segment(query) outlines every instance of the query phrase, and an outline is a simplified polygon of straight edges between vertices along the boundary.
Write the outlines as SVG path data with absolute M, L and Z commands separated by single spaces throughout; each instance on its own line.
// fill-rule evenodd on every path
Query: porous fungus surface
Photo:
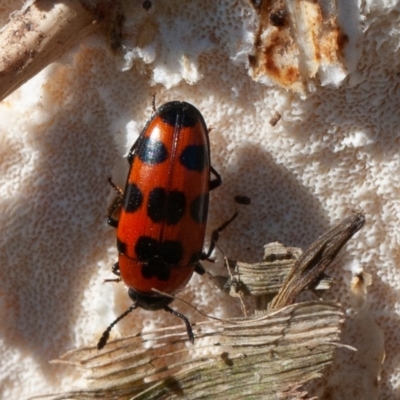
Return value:
M 348 23 L 356 27 L 350 40 L 357 40 L 358 59 L 351 58 L 347 77 L 337 86 L 330 86 L 326 76 L 323 87 L 317 78 L 305 93 L 294 93 L 276 85 L 268 86 L 250 79 L 247 61 L 255 35 L 257 16 L 247 1 L 154 1 L 148 12 L 142 6 L 142 1 L 124 2 L 123 51 L 112 51 L 106 37 L 99 33 L 89 37 L 0 103 L 0 261 L 1 265 L 0 398 L 13 399 L 68 389 L 79 383 L 79 377 L 47 362 L 76 346 L 95 344 L 105 327 L 131 304 L 123 284 L 103 284 L 103 279 L 112 278 L 110 267 L 116 260 L 114 230 L 106 224 L 107 208 L 114 194 L 106 182 L 110 175 L 119 186 L 124 184 L 127 164 L 123 157 L 151 114 L 151 94 L 156 93 L 157 105 L 170 100 L 186 100 L 200 109 L 211 131 L 210 135 L 212 164 L 223 176 L 223 186 L 212 193 L 209 217 L 209 231 L 224 222 L 235 210 L 234 195 L 249 195 L 252 205 L 241 207 L 238 219 L 221 236 L 220 245 L 227 257 L 247 262 L 261 261 L 264 243 L 279 241 L 288 246 L 305 247 L 354 208 L 364 210 L 367 223 L 342 251 L 336 263 L 327 272 L 337 280 L 330 296 L 342 303 L 350 316 L 344 327 L 345 342 L 361 350 L 358 354 L 343 350 L 328 379 L 318 389 L 324 398 L 370 399 L 398 397 L 400 349 L 398 329 L 400 291 L 398 222 L 400 217 L 399 52 L 399 4 L 390 1 L 362 2 Z M 195 276 L 181 295 L 206 313 L 222 316 L 240 315 L 240 305 L 216 288 L 209 278 Z M 122 335 L 178 322 L 166 313 L 137 310 L 118 325 L 112 335 Z M 353 275 L 363 270 L 372 276 L 365 303 L 354 306 L 350 288 Z M 174 307 L 194 321 L 201 318 L 195 311 L 175 300 Z M 5 23 L 11 2 L 0 1 L 0 20 Z M 204 266 L 215 274 L 227 274 L 221 262 Z M 377 380 L 382 352 L 382 334 L 386 356 L 378 389 Z M 282 117 L 274 127 L 269 122 L 278 111 Z M 338 2 L 342 17 L 345 2 Z

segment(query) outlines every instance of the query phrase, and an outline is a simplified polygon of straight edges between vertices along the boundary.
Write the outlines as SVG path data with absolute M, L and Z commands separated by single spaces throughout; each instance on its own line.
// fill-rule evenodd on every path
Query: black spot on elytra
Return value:
M 162 281 L 167 281 L 170 277 L 171 271 L 171 267 L 163 263 L 155 262 L 150 262 L 142 265 L 141 272 L 143 277 L 147 279 L 150 279 L 154 277 Z
M 178 241 L 168 241 L 160 242 L 150 237 L 145 236 L 141 236 L 136 243 L 135 247 L 135 251 L 139 261 L 157 262 L 171 265 L 175 265 L 179 263 L 183 256 L 183 248 L 182 244 Z
M 118 252 L 122 254 L 126 254 L 126 247 L 127 249 L 126 243 L 122 242 L 117 236 L 117 248 Z
M 160 258 L 165 262 L 169 264 L 173 264 L 174 265 L 179 263 L 183 256 L 183 248 L 182 244 L 178 241 L 165 241 L 161 243 L 160 254 Z
M 134 212 L 138 210 L 141 206 L 143 202 L 143 195 L 141 191 L 136 184 L 132 183 L 128 183 L 125 189 L 124 195 L 123 206 L 126 212 Z
M 179 191 L 172 191 L 167 193 L 165 189 L 160 187 L 157 187 L 152 190 L 149 195 L 149 200 L 147 206 L 147 213 L 153 222 L 159 222 L 166 220 L 167 225 L 173 225 L 178 223 L 183 216 L 186 208 L 186 199 L 184 193 Z
M 173 225 L 178 223 L 183 216 L 186 208 L 186 199 L 184 193 L 180 191 L 171 191 L 168 196 L 167 211 L 166 219 L 167 225 Z
M 151 190 L 148 201 L 147 208 L 147 214 L 152 221 L 156 223 L 161 221 L 165 218 L 166 212 L 167 193 L 165 189 L 160 187 L 158 187 Z
M 144 236 L 140 236 L 142 237 L 139 237 L 135 245 L 135 252 L 137 256 L 139 261 L 147 261 L 152 259 L 157 255 L 159 246 L 159 242 L 156 240 L 150 237 Z
M 201 172 L 207 167 L 208 163 L 208 155 L 207 146 L 203 145 L 188 145 L 182 152 L 180 156 L 180 162 L 183 166 L 189 170 L 194 171 Z
M 195 126 L 197 122 L 201 122 L 205 126 L 203 119 L 199 111 L 192 105 L 188 103 L 182 102 L 170 102 L 160 107 L 157 113 L 164 123 L 166 123 L 172 126 L 185 127 L 191 127 Z
M 198 223 L 202 224 L 206 223 L 208 214 L 209 194 L 207 193 L 203 193 L 195 198 L 192 202 L 190 206 L 190 213 L 192 218 Z
M 140 160 L 144 163 L 152 165 L 160 164 L 166 160 L 168 156 L 168 152 L 166 147 L 163 142 L 146 137 L 142 140 L 140 148 L 137 154 Z

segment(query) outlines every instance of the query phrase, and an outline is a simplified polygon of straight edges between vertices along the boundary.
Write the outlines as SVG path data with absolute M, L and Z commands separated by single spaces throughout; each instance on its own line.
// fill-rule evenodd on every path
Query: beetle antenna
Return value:
M 127 310 L 112 322 L 103 333 L 97 344 L 97 349 L 100 350 L 105 346 L 109 338 L 110 333 L 113 327 L 122 319 L 135 309 L 137 308 L 137 304 L 136 303 L 132 305 L 131 305 L 128 310 Z
M 190 322 L 186 316 L 174 310 L 168 306 L 166 304 L 163 309 L 168 312 L 169 312 L 175 316 L 183 320 L 186 326 L 188 336 L 191 343 L 194 344 L 194 336 L 191 324 L 190 323 Z
M 210 319 L 218 321 L 227 322 L 228 320 L 223 319 L 206 314 L 201 311 L 192 304 L 184 299 L 177 296 L 166 293 L 153 288 L 152 287 L 152 291 L 154 291 L 154 292 L 173 299 L 175 300 L 179 300 L 193 309 L 201 315 L 209 319 Z M 183 319 L 187 319 L 185 316 L 171 309 L 174 313 L 180 314 L 179 317 Z M 165 311 L 170 311 L 168 310 L 167 310 Z

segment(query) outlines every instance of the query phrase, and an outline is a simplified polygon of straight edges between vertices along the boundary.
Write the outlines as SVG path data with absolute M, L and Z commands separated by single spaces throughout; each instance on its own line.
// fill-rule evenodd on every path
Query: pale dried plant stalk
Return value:
M 63 1 L 43 0 L 37 0 L 22 10 L 11 15 L 10 22 L 0 31 L 0 46 L 1 50 L 0 65 L 0 101 L 64 53 L 83 38 L 98 28 L 98 24 L 93 13 L 84 8 L 78 0 Z
M 254 271 L 250 267 L 255 265 L 255 274 L 274 281 L 270 289 L 278 293 L 274 299 L 275 308 L 269 307 L 269 314 L 253 317 L 201 323 L 194 326 L 196 341 L 195 347 L 187 346 L 186 332 L 182 326 L 161 329 L 110 342 L 103 351 L 98 351 L 96 347 L 84 348 L 67 353 L 55 362 L 82 368 L 86 371 L 89 384 L 87 388 L 66 393 L 46 396 L 39 398 L 55 400 L 73 399 L 84 400 L 93 398 L 159 400 L 184 398 L 188 400 L 212 398 L 222 393 L 229 399 L 307 399 L 308 394 L 302 390 L 305 384 L 321 376 L 323 369 L 332 364 L 336 347 L 349 347 L 340 343 L 340 327 L 343 321 L 343 313 L 338 303 L 321 301 L 299 303 L 283 306 L 284 302 L 291 301 L 300 292 L 315 283 L 343 246 L 363 225 L 365 220 L 362 212 L 357 212 L 344 219 L 336 226 L 320 237 L 302 254 L 299 248 L 286 248 L 276 242 L 265 247 L 264 263 L 250 264 L 237 263 L 236 270 L 243 264 L 242 275 L 245 281 L 240 281 L 240 274 L 235 277 L 245 288 L 246 281 L 252 289 Z M 290 265 L 290 271 L 277 282 L 271 274 L 260 275 L 258 269 L 274 269 Z M 265 290 L 254 292 L 265 296 Z M 229 281 L 232 288 L 234 278 Z M 244 273 L 248 268 L 251 274 Z
M 71 364 L 86 371 L 89 382 L 89 388 L 56 395 L 43 396 L 39 398 L 52 400 L 71 399 L 177 399 L 183 396 L 186 400 L 212 398 L 222 393 L 228 399 L 306 399 L 301 389 L 304 384 L 320 376 L 323 369 L 332 363 L 335 349 L 339 346 L 340 325 L 343 321 L 343 315 L 339 305 L 331 302 L 309 302 L 295 304 L 263 317 L 201 323 L 194 326 L 196 347 L 187 346 L 186 331 L 180 326 L 140 334 L 111 342 L 100 352 L 94 347 L 79 349 L 68 353 L 55 362 Z
M 252 296 L 275 295 L 280 289 L 302 252 L 301 248 L 291 247 L 286 247 L 282 244 L 278 242 L 268 244 L 264 248 L 264 262 L 250 264 L 238 261 L 228 260 L 229 269 L 233 272 L 226 283 L 224 288 L 232 297 L 236 297 L 236 294 L 240 292 L 245 296 Z M 328 276 L 324 275 L 314 284 L 313 289 L 318 290 L 327 290 L 331 287 L 333 279 Z
M 274 298 L 269 306 L 269 310 L 275 310 L 288 305 L 294 303 L 296 296 L 298 295 L 317 280 L 335 258 L 343 246 L 347 243 L 350 238 L 362 228 L 365 222 L 364 212 L 359 212 L 355 212 L 350 216 L 345 218 L 338 224 L 321 236 L 298 258 L 278 293 Z

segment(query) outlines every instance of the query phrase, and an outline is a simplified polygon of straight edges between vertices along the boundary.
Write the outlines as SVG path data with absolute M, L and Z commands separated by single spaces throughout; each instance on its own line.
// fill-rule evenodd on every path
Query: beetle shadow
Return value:
M 48 362 L 68 350 L 80 334 L 75 327 L 78 319 L 85 318 L 90 322 L 93 318 L 89 315 L 84 315 L 79 308 L 85 297 L 88 286 L 93 277 L 99 277 L 99 262 L 108 259 L 107 250 L 115 242 L 115 232 L 106 222 L 108 200 L 111 190 L 107 180 L 119 155 L 114 136 L 118 132 L 109 123 L 109 112 L 113 113 L 102 100 L 102 94 L 95 85 L 88 83 L 93 73 L 82 74 L 71 65 L 69 81 L 65 79 L 64 65 L 54 68 L 52 79 L 68 81 L 54 84 L 55 92 L 50 88 L 41 95 L 40 104 L 45 122 L 26 133 L 26 141 L 30 146 L 29 153 L 36 158 L 32 172 L 21 174 L 22 183 L 12 196 L 1 199 L 2 219 L 1 255 L 2 277 L 0 288 L 3 303 L 7 305 L 3 317 L 3 338 L 6 347 L 17 349 L 35 360 L 43 375 L 53 378 L 58 366 L 49 366 Z M 121 126 L 136 117 L 135 113 L 145 117 L 151 100 L 147 90 L 138 88 L 136 93 L 127 82 L 125 93 L 117 92 L 120 104 L 142 104 L 133 112 L 129 107 L 121 108 L 120 119 L 124 120 Z M 58 91 L 65 85 L 66 93 L 80 93 L 83 87 L 87 88 L 84 95 L 97 99 L 90 111 L 81 109 L 73 96 L 60 100 Z M 55 106 L 60 107 L 55 120 L 52 114 L 48 119 L 45 110 Z M 111 87 L 115 79 L 129 79 L 128 75 L 118 74 L 104 90 L 115 90 Z M 5 155 L 11 165 L 14 159 L 11 151 Z M 105 294 L 111 290 L 104 286 Z M 93 336 L 93 346 L 98 338 Z M 116 73 L 111 67 L 109 74 Z
M 254 145 L 249 145 L 238 148 L 235 155 L 235 163 L 229 166 L 223 173 L 223 186 L 215 192 L 211 200 L 210 214 L 213 221 L 223 221 L 237 208 L 240 214 L 228 229 L 221 233 L 220 246 L 228 258 L 248 262 L 260 262 L 263 255 L 263 246 L 268 243 L 278 241 L 285 245 L 305 248 L 328 229 L 330 224 L 323 208 L 315 196 L 287 169 L 283 165 L 278 165 L 267 151 Z M 235 195 L 244 195 L 250 198 L 251 205 L 237 205 L 234 201 Z

